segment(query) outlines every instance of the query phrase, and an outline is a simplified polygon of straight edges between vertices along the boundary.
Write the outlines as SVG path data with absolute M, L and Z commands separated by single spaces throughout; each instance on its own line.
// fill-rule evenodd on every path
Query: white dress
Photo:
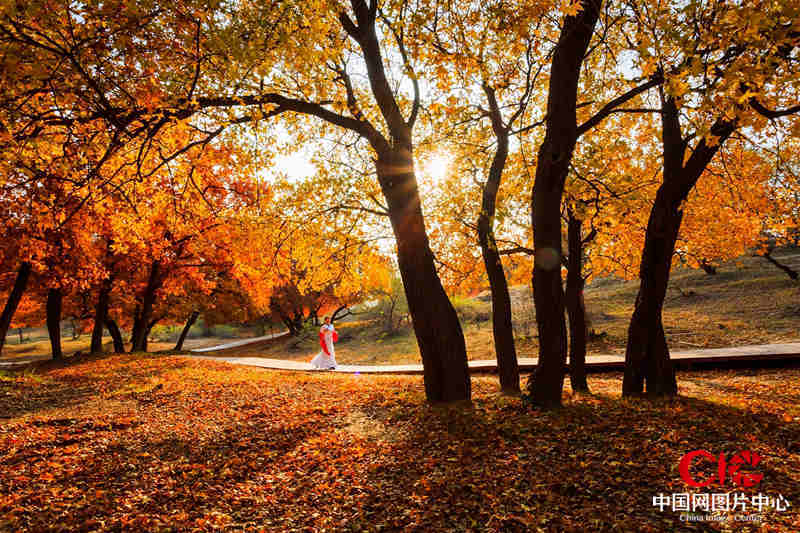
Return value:
M 325 324 L 320 329 L 320 331 L 323 335 L 323 340 L 330 355 L 326 354 L 324 350 L 321 350 L 312 360 L 310 364 L 315 369 L 335 369 L 337 365 L 335 358 L 335 354 L 333 336 L 334 326 Z

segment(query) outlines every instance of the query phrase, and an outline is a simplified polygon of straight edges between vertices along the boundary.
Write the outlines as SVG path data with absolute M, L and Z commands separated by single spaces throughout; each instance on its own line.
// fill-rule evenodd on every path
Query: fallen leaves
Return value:
M 31 374 L 16 374 L 0 383 L 0 412 L 11 417 L 0 428 L 0 529 L 27 531 L 108 530 L 282 530 L 543 531 L 705 529 L 726 525 L 680 523 L 679 514 L 652 508 L 654 494 L 687 491 L 676 469 L 682 454 L 699 448 L 731 454 L 746 449 L 761 454 L 764 480 L 757 489 L 766 494 L 783 494 L 793 503 L 800 491 L 800 460 L 792 448 L 800 440 L 798 370 L 680 373 L 681 398 L 666 403 L 619 399 L 618 375 L 590 376 L 593 395 L 565 399 L 565 408 L 554 412 L 524 411 L 517 399 L 498 396 L 494 377 L 475 377 L 473 407 L 428 407 L 421 378 L 267 372 L 203 360 L 125 355 L 92 360 Z M 766 514 L 764 524 L 776 531 L 798 530 L 796 512 Z

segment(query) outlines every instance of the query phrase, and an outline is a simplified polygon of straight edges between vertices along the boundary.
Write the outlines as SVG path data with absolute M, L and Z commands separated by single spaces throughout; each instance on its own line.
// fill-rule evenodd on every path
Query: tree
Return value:
M 470 386 L 464 337 L 457 315 L 438 277 L 429 243 L 414 166 L 413 130 L 421 107 L 421 96 L 414 54 L 412 34 L 417 15 L 410 3 L 388 4 L 379 9 L 377 0 L 350 0 L 349 8 L 336 4 L 306 4 L 295 6 L 300 19 L 307 21 L 282 28 L 290 37 L 281 42 L 282 63 L 292 66 L 285 74 L 270 72 L 270 77 L 262 76 L 251 85 L 262 89 L 258 94 L 239 97 L 200 97 L 197 104 L 202 107 L 257 105 L 280 106 L 285 111 L 311 116 L 348 131 L 367 141 L 375 157 L 375 169 L 396 240 L 398 262 L 423 363 L 426 395 L 431 403 L 470 399 Z M 384 49 L 390 45 L 402 63 L 401 74 L 410 84 L 413 94 L 410 100 L 395 94 L 385 63 Z M 362 61 L 369 87 L 356 84 L 348 68 L 348 58 Z M 304 76 L 305 95 L 286 90 L 295 83 L 282 84 L 297 75 Z M 244 26 L 258 32 L 257 24 L 246 25 L 260 13 L 241 13 Z M 271 32 L 261 40 L 251 34 L 250 46 L 272 41 L 275 35 Z M 326 47 L 308 47 L 320 35 L 325 36 Z M 267 56 L 265 63 L 268 72 L 275 59 Z M 316 100 L 308 94 L 316 88 Z
M 783 63 L 785 58 L 800 41 L 800 32 L 781 22 L 794 9 L 784 5 L 758 6 L 758 16 L 754 18 L 753 6 L 706 5 L 672 6 L 687 23 L 676 33 L 672 24 L 666 29 L 662 16 L 651 20 L 644 11 L 634 10 L 642 25 L 638 45 L 647 69 L 658 69 L 668 74 L 664 88 L 659 91 L 663 166 L 662 182 L 650 212 L 640 267 L 640 286 L 629 328 L 623 395 L 639 395 L 646 391 L 649 396 L 668 396 L 677 394 L 677 385 L 663 328 L 661 313 L 686 199 L 722 145 L 739 127 L 758 125 L 760 115 L 775 118 L 800 110 L 800 106 L 780 111 L 767 109 L 759 99 L 762 94 L 772 94 L 776 84 L 787 74 L 792 77 L 792 65 Z M 685 134 L 686 122 L 697 125 L 695 131 Z M 747 32 L 735 31 L 754 22 L 758 23 Z M 691 114 L 691 120 L 682 119 L 682 114 Z M 694 146 L 690 146 L 691 139 L 698 139 Z M 673 41 L 667 35 L 678 36 Z M 763 11 L 771 14 L 763 18 Z
M 480 207 L 473 223 L 466 224 L 475 231 L 490 289 L 492 305 L 492 325 L 501 389 L 512 394 L 520 391 L 516 351 L 513 334 L 511 300 L 496 236 L 495 224 L 500 188 L 507 165 L 512 137 L 531 130 L 536 124 L 518 125 L 527 119 L 527 110 L 539 92 L 537 84 L 541 75 L 547 39 L 540 37 L 544 14 L 550 7 L 547 2 L 491 3 L 448 7 L 428 17 L 432 52 L 439 60 L 438 68 L 448 73 L 448 79 L 440 79 L 439 86 L 458 87 L 434 108 L 444 114 L 447 120 L 440 128 L 449 136 L 459 160 L 459 171 L 477 171 L 473 179 L 480 191 Z

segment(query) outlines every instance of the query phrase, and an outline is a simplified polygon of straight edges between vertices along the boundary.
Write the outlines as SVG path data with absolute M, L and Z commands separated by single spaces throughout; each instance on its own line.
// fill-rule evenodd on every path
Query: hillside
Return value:
M 671 350 L 710 348 L 800 340 L 800 285 L 762 258 L 744 257 L 721 265 L 716 275 L 705 274 L 702 270 L 676 269 L 672 275 L 664 311 L 664 324 Z M 585 288 L 585 300 L 594 333 L 589 343 L 589 354 L 624 354 L 627 328 L 638 288 L 638 280 L 598 279 Z M 420 361 L 412 330 L 406 326 L 397 335 L 384 335 L 378 326 L 370 322 L 368 313 L 360 321 L 339 323 L 340 341 L 336 347 L 337 361 L 347 364 L 391 364 Z M 474 298 L 455 302 L 461 316 L 470 359 L 494 359 L 488 293 L 483 293 Z M 298 338 L 286 338 L 215 353 L 249 355 L 293 359 L 310 359 L 319 349 L 314 329 Z M 535 315 L 529 287 L 519 286 L 511 289 L 518 356 L 534 357 L 537 349 Z M 774 253 L 776 259 L 800 271 L 800 248 Z

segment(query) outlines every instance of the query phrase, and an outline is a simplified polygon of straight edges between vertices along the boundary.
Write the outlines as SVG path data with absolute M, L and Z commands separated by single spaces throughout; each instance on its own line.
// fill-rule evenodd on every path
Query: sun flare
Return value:
M 435 153 L 425 160 L 422 166 L 422 175 L 433 182 L 440 182 L 444 180 L 449 171 L 452 160 L 449 154 Z

